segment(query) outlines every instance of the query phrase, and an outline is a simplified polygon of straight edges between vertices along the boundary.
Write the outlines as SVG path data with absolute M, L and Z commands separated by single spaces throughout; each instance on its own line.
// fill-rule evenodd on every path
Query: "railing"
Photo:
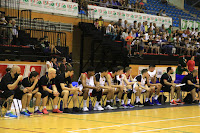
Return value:
M 0 7 L 4 9 L 3 10 L 5 13 L 5 15 L 11 18 L 17 18 L 18 17 L 19 19 L 19 12 L 20 0 L 0 0 Z

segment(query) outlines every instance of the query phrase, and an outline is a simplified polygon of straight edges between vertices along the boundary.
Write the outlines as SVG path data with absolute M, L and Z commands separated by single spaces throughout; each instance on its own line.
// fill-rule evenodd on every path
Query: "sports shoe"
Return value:
M 67 108 L 64 108 L 63 113 L 72 113 L 72 111 Z
M 10 113 L 6 113 L 4 117 L 17 118 L 18 116 L 13 114 L 12 112 L 8 112 Z
M 86 107 L 82 107 L 84 108 L 82 110 L 85 112 L 90 110 Z
M 29 114 L 25 111 L 23 111 L 19 113 L 22 115 L 29 116 L 31 115 Z
M 194 104 L 198 104 L 198 102 L 199 101 L 195 100 L 191 103 Z
M 96 111 L 103 111 L 105 109 L 103 108 L 99 105 L 100 106 L 95 106 L 94 109 Z
M 58 109 L 53 109 L 52 112 L 55 113 L 63 113 L 63 111 L 61 111 Z
M 81 110 L 77 107 L 73 107 L 73 112 L 75 113 L 79 113 L 80 111 Z
M 154 106 L 149 102 L 151 101 L 148 101 L 144 103 L 144 106 Z
M 116 102 L 116 107 L 119 108 L 120 108 L 120 103 L 118 102 Z
M 139 103 L 135 103 L 135 106 L 139 107 L 143 107 L 144 105 L 140 103 L 142 102 L 137 102 Z
M 178 104 L 183 105 L 184 103 L 184 101 L 183 103 L 180 99 L 175 102 Z
M 127 109 L 128 107 L 124 104 L 123 103 L 120 107 L 120 108 Z
M 125 105 L 129 108 L 134 108 L 134 106 L 130 104 Z
M 49 113 L 45 107 L 42 111 L 43 114 L 49 114 Z
M 30 115 L 32 115 L 32 113 L 28 110 L 25 111 Z
M 108 105 L 104 108 L 107 110 L 113 110 L 114 108 L 110 105 Z
M 38 110 L 37 110 L 33 112 L 35 113 L 33 114 L 44 114 Z
M 160 101 L 154 99 L 153 102 L 155 105 L 160 105 L 162 104 L 158 102 Z
M 179 105 L 174 101 L 176 100 L 172 100 L 170 103 L 170 105 Z

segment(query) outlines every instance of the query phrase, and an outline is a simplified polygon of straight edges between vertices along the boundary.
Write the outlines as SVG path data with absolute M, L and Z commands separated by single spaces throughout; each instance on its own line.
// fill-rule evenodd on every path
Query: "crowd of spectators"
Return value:
M 164 54 L 168 54 L 170 55 L 175 54 L 196 55 L 200 54 L 200 33 L 198 28 L 189 28 L 188 26 L 187 30 L 181 31 L 183 30 L 176 29 L 178 30 L 173 30 L 171 24 L 167 29 L 163 23 L 160 28 L 158 25 L 157 27 L 156 23 L 149 23 L 148 25 L 147 21 L 141 23 L 141 22 L 134 21 L 134 22 L 129 24 L 127 20 L 125 20 L 119 19 L 116 23 L 112 21 L 109 23 L 107 27 L 105 27 L 105 34 L 111 36 L 109 37 L 113 40 L 122 41 L 124 46 L 126 46 L 129 52 L 129 56 L 132 53 L 136 54 L 136 52 L 140 52 L 140 55 L 142 55 L 144 51 L 146 53 Z M 99 20 L 102 23 L 103 20 L 101 16 L 100 20 L 97 19 L 94 24 L 99 29 L 101 29 L 104 25 L 99 26 Z

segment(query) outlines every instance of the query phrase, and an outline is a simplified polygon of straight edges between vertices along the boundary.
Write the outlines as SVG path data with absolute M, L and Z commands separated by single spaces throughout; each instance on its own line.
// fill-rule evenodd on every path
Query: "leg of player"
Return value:
M 191 93 L 193 100 L 192 104 L 197 104 L 198 102 L 196 99 L 196 95 L 195 97 L 196 93 L 196 88 L 195 88 L 191 90 Z
M 39 92 L 37 92 L 34 96 L 36 99 L 34 113 L 37 114 L 42 114 L 44 113 L 40 112 L 39 107 L 41 100 L 41 96 L 43 95 Z
M 100 106 L 102 105 L 99 105 L 102 97 L 102 90 L 98 91 L 95 90 L 96 92 L 95 91 L 97 99 L 97 100 L 94 107 L 94 110 L 101 111 L 103 111 L 105 109 Z M 93 91 L 94 91 L 94 90 L 93 90 Z
M 120 102 L 119 104 L 120 101 L 118 97 L 119 97 L 120 90 L 120 88 L 116 88 L 115 93 L 114 93 L 116 96 L 116 107 L 119 108 L 120 106 Z M 123 93 L 120 94 L 121 96 L 122 94 Z
M 127 87 L 128 91 L 127 96 L 128 99 L 126 107 L 127 106 L 129 108 L 134 108 L 133 104 L 132 106 L 131 103 L 131 99 L 133 91 L 132 86 L 130 85 L 128 86 Z
M 113 101 L 112 97 L 114 96 L 114 88 L 109 87 L 111 88 L 107 89 L 104 89 L 103 93 L 104 95 L 107 94 L 107 98 L 106 105 L 105 109 L 110 110 L 114 109 L 111 105 L 111 98 Z
M 73 94 L 73 112 L 80 112 L 80 111 L 77 105 L 78 101 L 78 91 L 70 91 L 70 95 Z
M 127 108 L 125 104 L 124 103 L 124 94 L 125 96 L 123 89 L 124 88 L 120 88 L 119 90 L 118 97 L 121 101 L 121 106 L 119 107 L 123 108 Z
M 56 113 L 63 113 L 63 111 L 61 111 L 58 109 L 58 105 L 56 104 L 58 104 L 59 96 L 55 96 L 53 99 L 53 111 L 51 112 Z
M 180 98 L 182 97 L 180 97 L 181 89 L 180 87 L 176 87 L 177 93 L 177 98 L 176 103 L 179 104 L 183 104 L 183 103 Z
M 63 97 L 63 102 L 64 108 L 63 113 L 69 113 L 72 112 L 68 109 L 67 104 L 69 93 L 69 91 L 67 90 L 63 90 L 61 94 Z
M 149 101 L 151 105 L 154 105 L 153 99 L 151 103 L 150 101 L 152 96 L 155 92 L 155 86 L 151 86 L 150 89 L 149 97 Z
M 33 114 L 28 110 L 28 108 L 32 97 L 32 93 L 28 93 L 27 96 L 26 111 L 27 113 L 31 115 Z
M 48 99 L 48 95 L 44 97 L 43 96 L 42 101 L 43 108 L 42 113 L 44 114 L 48 114 L 48 112 L 46 108 L 47 101 Z
M 142 104 L 141 105 L 140 98 L 142 90 L 140 89 L 138 85 L 136 85 L 134 86 L 134 90 L 136 93 L 136 97 L 135 106 L 141 107 L 145 106 Z
M 25 107 L 26 109 L 27 97 L 28 94 L 26 93 L 27 94 L 23 94 L 21 101 L 22 101 L 22 109 L 20 113 L 21 114 L 26 116 L 30 116 L 31 115 L 27 113 Z
M 14 115 L 11 111 L 11 107 L 14 96 L 14 92 L 12 95 L 11 93 L 12 93 L 10 90 L 10 94 L 8 96 L 7 100 L 9 101 L 7 107 L 7 111 L 5 115 L 5 117 L 16 118 L 17 118 L 17 115 Z
M 150 98 L 151 89 L 150 88 L 146 90 L 146 97 L 145 101 L 144 106 L 153 106 L 150 102 L 149 96 Z
M 171 100 L 170 105 L 177 105 L 177 104 L 174 99 L 174 95 L 175 87 L 173 86 L 171 86 L 171 92 L 170 90 Z
M 162 87 L 163 86 L 159 83 L 157 86 L 154 99 L 153 102 L 155 105 L 161 105 L 158 100 L 159 95 Z
M 87 101 L 89 89 L 87 88 L 83 88 L 83 111 L 89 111 L 89 109 L 87 107 Z

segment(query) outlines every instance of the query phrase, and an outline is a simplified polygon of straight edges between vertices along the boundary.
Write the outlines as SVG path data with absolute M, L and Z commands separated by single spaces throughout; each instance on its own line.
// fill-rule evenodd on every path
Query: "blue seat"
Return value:
M 72 82 L 72 86 L 75 87 L 79 86 L 78 85 L 78 82 Z

